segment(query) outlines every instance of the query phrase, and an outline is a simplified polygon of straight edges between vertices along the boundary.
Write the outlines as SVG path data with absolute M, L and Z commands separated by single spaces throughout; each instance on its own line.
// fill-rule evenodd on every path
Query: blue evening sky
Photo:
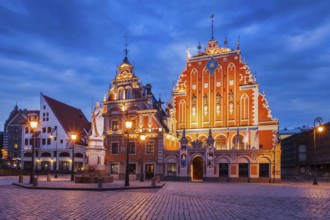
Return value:
M 116 73 L 116 67 L 122 62 L 124 55 L 125 34 L 128 34 L 129 61 L 135 65 L 135 74 L 142 79 L 143 84 L 151 83 L 153 92 L 158 99 L 159 93 L 164 102 L 169 100 L 172 85 L 184 68 L 187 47 L 194 53 L 199 40 L 204 47 L 210 38 L 210 15 L 214 13 L 215 37 L 222 46 L 225 35 L 227 35 L 230 47 L 235 49 L 237 37 L 240 36 L 242 53 L 252 72 L 257 72 L 257 79 L 260 84 L 260 90 L 265 92 L 273 115 L 280 120 L 280 127 L 295 127 L 307 124 L 312 125 L 314 118 L 321 115 L 328 122 L 330 118 L 330 42 L 330 3 L 325 0 L 217 0 L 196 0 L 192 1 L 182 0 L 143 0 L 137 1 L 121 0 L 0 0 L 0 131 L 16 103 L 23 109 L 38 109 L 40 92 L 55 99 L 82 109 L 90 120 L 93 101 L 101 101 Z

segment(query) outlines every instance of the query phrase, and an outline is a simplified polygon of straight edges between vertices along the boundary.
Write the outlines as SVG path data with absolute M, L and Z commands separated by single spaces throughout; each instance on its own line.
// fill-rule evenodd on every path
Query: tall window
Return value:
M 183 123 L 184 124 L 186 120 L 185 121 L 186 111 L 186 102 L 183 100 L 181 100 L 179 104 L 179 123 Z
M 240 105 L 240 109 L 241 119 L 248 119 L 249 115 L 249 96 L 248 98 L 247 94 L 245 94 L 241 96 Z
M 232 146 L 236 149 L 244 149 L 244 144 L 243 139 L 244 139 L 242 135 L 237 136 L 236 134 L 232 140 Z
M 249 164 L 247 163 L 240 163 L 239 166 L 239 177 L 248 177 L 249 175 L 248 168 L 249 170 Z
M 306 145 L 299 145 L 299 153 L 298 157 L 299 161 L 306 161 L 307 158 L 306 153 Z
M 176 163 L 171 163 L 167 164 L 167 172 L 168 176 L 176 176 Z
M 151 154 L 155 152 L 154 146 L 154 142 L 152 141 L 148 141 L 147 144 L 146 149 L 146 153 Z
M 129 154 L 135 154 L 136 152 L 135 142 L 130 142 L 129 145 Z
M 128 164 L 128 170 L 129 174 L 136 174 L 136 164 Z
M 119 152 L 119 144 L 117 143 L 112 143 L 111 148 L 111 154 L 118 154 Z
M 217 151 L 218 150 L 225 150 L 227 149 L 226 144 L 226 137 L 222 135 L 220 136 L 218 136 L 215 141 Z
M 269 164 L 267 163 L 260 163 L 259 166 L 259 177 L 269 177 Z
M 136 116 L 130 116 L 129 119 L 132 123 L 132 127 L 131 130 L 135 130 L 137 126 L 137 123 Z
M 112 131 L 117 131 L 118 129 L 118 119 L 113 119 L 112 122 Z
M 220 177 L 228 177 L 228 172 L 229 174 L 228 169 L 228 163 L 219 163 L 219 173 Z
M 111 174 L 118 174 L 118 165 L 116 163 L 112 163 L 110 166 L 110 170 Z

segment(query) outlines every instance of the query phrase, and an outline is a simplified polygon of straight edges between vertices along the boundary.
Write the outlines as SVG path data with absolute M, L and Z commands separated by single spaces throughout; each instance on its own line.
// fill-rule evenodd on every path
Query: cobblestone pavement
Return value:
M 20 188 L 16 186 L 5 184 L 5 181 L 0 179 L 0 199 L 0 219 L 330 219 L 330 183 L 322 183 L 317 186 L 312 186 L 310 182 L 303 183 L 265 184 L 231 183 L 185 182 L 165 182 L 165 186 L 160 189 L 145 189 L 121 191 L 108 191 L 104 192 L 82 191 L 35 190 Z

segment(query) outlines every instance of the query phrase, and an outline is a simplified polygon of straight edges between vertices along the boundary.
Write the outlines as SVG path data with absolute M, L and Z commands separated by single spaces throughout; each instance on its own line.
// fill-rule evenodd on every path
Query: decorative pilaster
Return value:
M 214 143 L 215 141 L 213 137 L 212 136 L 212 132 L 210 128 L 209 131 L 209 135 L 206 141 L 207 142 L 206 153 L 206 177 L 213 177 L 215 176 L 214 171 Z
M 186 176 L 188 175 L 187 168 L 187 148 L 188 140 L 185 135 L 185 130 L 184 128 L 182 138 L 180 140 L 180 158 L 178 158 L 180 162 L 180 176 Z

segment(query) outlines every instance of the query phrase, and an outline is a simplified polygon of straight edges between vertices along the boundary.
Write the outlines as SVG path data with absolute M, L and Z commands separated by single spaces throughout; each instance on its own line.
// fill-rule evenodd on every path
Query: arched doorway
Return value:
M 203 161 L 201 157 L 199 156 L 198 156 L 193 159 L 193 180 L 202 180 L 203 176 Z

